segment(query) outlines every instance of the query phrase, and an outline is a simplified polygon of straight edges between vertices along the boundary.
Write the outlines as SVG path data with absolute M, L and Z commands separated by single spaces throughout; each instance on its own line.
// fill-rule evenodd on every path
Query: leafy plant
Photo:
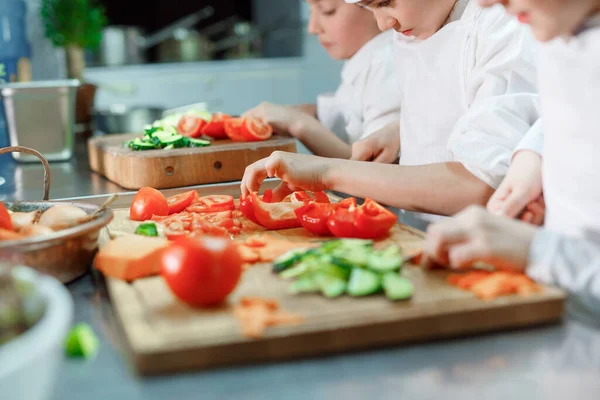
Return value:
M 98 49 L 102 38 L 102 31 L 107 22 L 104 7 L 100 5 L 94 0 L 42 0 L 41 10 L 41 14 L 45 29 L 45 36 L 56 46 L 61 47 L 76 46 L 85 49 Z
M 6 75 L 5 66 L 3 63 L 0 63 L 0 83 L 5 83 L 5 80 L 3 79 Z

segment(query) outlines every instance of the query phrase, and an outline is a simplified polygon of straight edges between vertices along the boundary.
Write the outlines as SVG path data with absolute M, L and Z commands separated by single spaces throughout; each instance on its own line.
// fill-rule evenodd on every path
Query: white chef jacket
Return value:
M 391 30 L 378 35 L 365 44 L 358 52 L 345 63 L 341 73 L 341 84 L 333 94 L 324 94 L 317 97 L 317 116 L 321 123 L 347 143 L 351 144 L 366 137 L 389 123 L 397 121 L 400 111 L 396 77 L 394 71 L 392 52 L 393 36 Z
M 539 97 L 537 93 L 536 66 L 537 45 L 528 29 L 506 14 L 504 8 L 500 6 L 484 9 L 478 6 L 477 1 L 460 0 L 445 26 L 428 39 L 420 40 L 395 33 L 394 57 L 399 83 L 402 109 L 400 119 L 401 165 L 420 165 L 445 162 L 460 162 L 472 173 L 493 188 L 497 188 L 508 170 L 512 154 L 518 144 L 539 118 Z
M 577 296 L 590 309 L 600 312 L 600 158 L 597 153 L 600 148 L 600 73 L 600 19 L 594 18 L 585 25 L 584 30 L 574 37 L 557 39 L 543 46 L 540 59 L 539 81 L 544 123 L 544 142 L 542 167 L 544 195 L 547 206 L 545 228 L 537 233 L 530 250 L 528 273 L 536 280 L 551 284 L 558 284 Z

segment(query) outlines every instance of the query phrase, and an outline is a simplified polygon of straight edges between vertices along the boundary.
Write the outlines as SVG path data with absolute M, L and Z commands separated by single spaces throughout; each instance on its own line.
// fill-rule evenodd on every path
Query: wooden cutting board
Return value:
M 410 301 L 391 303 L 382 294 L 358 299 L 347 297 L 328 299 L 317 294 L 296 295 L 288 294 L 288 282 L 272 273 L 270 264 L 260 264 L 252 267 L 245 272 L 239 285 L 230 297 L 228 306 L 210 310 L 195 310 L 176 300 L 160 277 L 141 279 L 131 284 L 111 278 L 107 279 L 108 291 L 122 329 L 125 346 L 136 369 L 142 375 L 164 374 L 193 369 L 200 369 L 313 356 L 393 345 L 409 342 L 432 340 L 530 326 L 559 321 L 563 312 L 565 294 L 558 289 L 547 287 L 541 292 L 528 297 L 508 296 L 491 301 L 478 300 L 472 293 L 459 290 L 446 282 L 446 271 L 426 271 L 416 266 L 406 266 L 403 273 L 415 284 L 415 294 Z M 268 328 L 265 337 L 259 340 L 251 340 L 244 337 L 229 305 L 237 303 L 242 296 L 258 296 L 274 298 L 279 301 L 283 310 L 299 314 L 306 318 L 302 325 Z M 400 224 L 393 228 L 392 235 L 385 241 L 396 243 L 408 254 L 422 247 L 424 233 Z M 127 219 L 127 210 L 117 210 L 109 229 L 113 233 L 133 231 L 137 224 Z M 305 241 L 309 235 L 304 229 L 293 229 L 274 233 L 294 240 Z
M 122 146 L 123 143 L 141 135 L 137 134 L 120 134 L 91 138 L 88 142 L 89 165 L 92 170 L 123 187 L 136 190 L 145 186 L 161 189 L 241 180 L 246 166 L 268 156 L 274 151 L 296 152 L 296 141 L 292 138 L 275 135 L 268 140 L 259 142 L 233 142 L 229 140 L 216 140 L 208 147 L 165 150 L 133 151 Z

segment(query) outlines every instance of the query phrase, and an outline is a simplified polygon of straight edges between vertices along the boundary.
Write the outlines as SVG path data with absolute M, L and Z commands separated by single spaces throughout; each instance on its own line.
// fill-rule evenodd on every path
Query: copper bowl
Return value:
M 111 222 L 113 218 L 112 209 L 87 203 L 48 201 L 50 180 L 48 162 L 35 150 L 17 147 L 0 149 L 0 153 L 12 151 L 24 151 L 38 156 L 44 165 L 45 170 L 44 183 L 44 201 L 36 202 L 2 202 L 8 209 L 14 212 L 28 212 L 38 210 L 44 211 L 53 206 L 61 204 L 70 204 L 83 210 L 88 214 L 95 213 L 94 218 L 73 227 L 57 231 L 50 235 L 34 236 L 17 240 L 8 240 L 0 241 L 0 262 L 4 262 L 29 266 L 44 274 L 52 276 L 64 283 L 69 282 L 87 273 L 91 266 L 95 255 L 98 250 L 98 242 L 100 230 Z

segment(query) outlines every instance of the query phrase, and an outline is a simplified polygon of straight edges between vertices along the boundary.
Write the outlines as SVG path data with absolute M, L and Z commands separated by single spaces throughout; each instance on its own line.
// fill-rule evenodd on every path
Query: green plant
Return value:
M 3 79 L 6 75 L 5 66 L 3 63 L 0 63 L 0 83 L 5 83 L 5 80 Z
M 95 0 L 42 0 L 41 13 L 45 28 L 45 35 L 56 46 L 62 47 L 75 46 L 86 49 L 96 49 L 100 44 L 102 37 L 102 30 L 107 22 L 103 6 L 97 4 Z

